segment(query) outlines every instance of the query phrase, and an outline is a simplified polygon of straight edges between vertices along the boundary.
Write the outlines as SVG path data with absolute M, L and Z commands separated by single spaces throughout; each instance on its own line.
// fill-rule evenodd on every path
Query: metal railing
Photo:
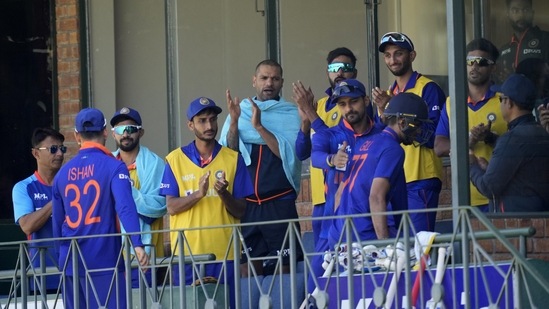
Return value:
M 153 231 L 160 234 L 178 233 L 178 254 L 163 258 L 151 256 L 151 263 L 146 270 L 127 257 L 131 257 L 129 234 L 118 234 L 82 237 L 71 240 L 72 259 L 66 261 L 59 267 L 44 267 L 44 263 L 34 264 L 28 248 L 54 239 L 0 243 L 0 248 L 18 248 L 18 261 L 12 270 L 0 271 L 0 281 L 11 281 L 11 287 L 7 295 L 0 295 L 0 308 L 63 308 L 62 286 L 66 281 L 68 264 L 75 269 L 82 266 L 86 275 L 99 271 L 112 271 L 114 283 L 109 287 L 95 287 L 91 289 L 108 288 L 117 295 L 116 282 L 123 279 L 117 274 L 118 264 L 106 269 L 89 269 L 78 261 L 78 257 L 87 254 L 78 247 L 78 240 L 96 237 L 122 237 L 124 246 L 119 256 L 124 269 L 126 303 L 129 308 L 228 308 L 231 302 L 238 308 L 297 308 L 301 307 L 360 308 L 423 308 L 429 306 L 441 308 L 533 308 L 539 305 L 540 298 L 549 295 L 549 284 L 546 278 L 549 268 L 545 272 L 527 259 L 527 238 L 536 234 L 533 227 L 499 230 L 475 207 L 459 207 L 459 220 L 451 233 L 434 235 L 430 250 L 422 267 L 421 256 L 417 256 L 412 249 L 415 243 L 423 243 L 411 225 L 410 214 L 423 211 L 386 213 L 402 215 L 398 238 L 355 243 L 351 240 L 358 237 L 358 229 L 353 223 L 358 216 L 318 218 L 314 220 L 344 219 L 346 223 L 340 243 L 330 252 L 316 252 L 304 249 L 308 247 L 299 233 L 298 225 L 309 218 L 288 221 L 285 239 L 290 264 L 289 273 L 282 274 L 282 256 L 268 257 L 276 264 L 274 274 L 262 275 L 250 265 L 250 278 L 240 278 L 240 255 L 235 255 L 234 267 L 223 267 L 222 271 L 234 273 L 234 281 L 225 283 L 204 281 L 201 271 L 207 264 L 224 262 L 211 255 L 193 255 L 184 232 L 198 229 Z M 191 265 L 193 275 L 199 281 L 191 286 L 173 285 L 173 265 Z M 312 257 L 324 256 L 328 267 L 323 276 L 313 278 L 314 286 L 310 287 L 306 280 L 313 271 Z M 239 253 L 244 239 L 240 231 L 241 225 L 223 226 L 233 229 L 230 243 L 218 245 Z M 482 242 L 490 239 L 495 240 L 505 255 L 504 259 L 495 258 Z M 58 289 L 46 291 L 44 280 L 52 275 L 60 278 Z M 368 255 L 366 246 L 376 252 L 386 254 L 384 264 Z M 131 268 L 139 270 L 139 288 L 132 288 Z M 353 258 L 348 249 L 346 258 L 341 248 L 358 248 L 360 259 Z M 431 267 L 427 259 L 435 261 L 442 274 L 438 279 L 434 263 Z M 63 292 L 76 294 L 78 287 L 74 285 Z M 180 279 L 185 277 L 185 267 L 178 267 Z M 299 262 L 296 253 L 303 249 L 304 260 Z M 268 259 L 247 256 L 249 262 Z M 151 272 L 151 283 L 144 278 L 145 271 Z M 281 221 L 254 223 L 255 224 L 275 224 Z M 449 252 L 439 258 L 437 252 Z M 35 289 L 29 289 L 29 282 L 33 283 Z M 98 297 L 94 292 L 86 297 Z M 39 260 L 44 261 L 45 257 L 43 252 Z M 518 239 L 513 246 L 511 238 Z M 223 228 L 218 226 L 203 229 Z M 230 284 L 235 292 L 231 294 Z M 403 251 L 396 255 L 397 249 Z

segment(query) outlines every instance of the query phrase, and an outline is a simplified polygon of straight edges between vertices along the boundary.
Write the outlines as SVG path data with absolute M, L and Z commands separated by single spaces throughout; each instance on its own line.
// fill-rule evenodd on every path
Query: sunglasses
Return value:
M 328 64 L 328 66 L 327 71 L 330 73 L 336 73 L 340 70 L 341 70 L 346 73 L 354 72 L 354 68 L 353 64 L 347 63 L 336 62 L 334 63 Z
M 49 150 L 51 154 L 56 154 L 59 149 L 63 154 L 66 153 L 67 149 L 67 147 L 63 145 L 53 145 L 49 147 L 40 147 L 35 149 L 42 150 Z
M 492 60 L 482 57 L 469 56 L 466 58 L 466 62 L 468 66 L 472 66 L 476 63 L 478 65 L 482 67 L 484 67 L 495 64 L 496 63 Z
M 414 46 L 410 40 L 404 35 L 400 33 L 396 32 L 390 32 L 388 33 L 387 33 L 381 38 L 380 45 L 384 43 L 391 42 L 389 43 L 401 42 L 405 42 L 409 44 L 412 48 L 412 50 Z
M 351 93 L 357 91 L 363 92 L 360 88 L 349 85 L 340 85 L 342 86 L 337 86 L 335 90 L 333 91 L 332 95 L 335 97 L 344 96 L 344 94 L 349 93 Z
M 139 132 L 139 131 L 142 127 L 143 126 L 135 125 L 123 125 L 121 126 L 117 126 L 113 128 L 112 129 L 113 132 L 118 135 L 123 135 L 125 131 L 126 132 L 131 135 L 132 134 Z

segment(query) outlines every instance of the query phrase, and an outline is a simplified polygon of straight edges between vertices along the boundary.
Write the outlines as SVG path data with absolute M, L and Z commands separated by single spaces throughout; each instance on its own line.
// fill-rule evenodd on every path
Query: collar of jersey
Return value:
M 89 142 L 83 142 L 81 145 L 81 146 L 80 150 L 89 149 L 90 149 L 94 148 L 99 150 L 112 157 L 114 157 L 110 151 L 104 146 L 101 144 L 95 142 L 91 142 L 87 141 Z

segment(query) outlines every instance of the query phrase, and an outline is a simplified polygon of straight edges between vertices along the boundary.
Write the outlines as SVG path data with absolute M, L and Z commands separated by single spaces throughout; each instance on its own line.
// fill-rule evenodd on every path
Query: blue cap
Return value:
M 189 106 L 187 110 L 187 117 L 189 121 L 195 116 L 205 109 L 212 109 L 216 114 L 220 114 L 222 111 L 222 109 L 216 105 L 214 101 L 208 98 L 204 97 L 199 97 L 192 101 Z
M 118 122 L 125 120 L 133 120 L 138 125 L 142 125 L 142 121 L 139 112 L 138 112 L 134 109 L 127 107 L 123 107 L 123 108 L 115 112 L 114 116 L 111 118 L 110 122 L 111 126 L 115 126 Z
M 75 121 L 75 128 L 77 132 L 98 132 L 104 130 L 106 127 L 107 122 L 103 114 L 100 110 L 93 108 L 83 108 L 77 115 Z
M 393 44 L 398 46 L 401 48 L 406 49 L 409 51 L 413 51 L 414 49 L 414 45 L 410 38 L 406 35 L 404 33 L 396 32 L 388 32 L 382 36 L 380 40 L 380 44 L 378 48 L 379 52 L 383 52 L 385 51 L 385 47 L 389 44 Z
M 338 99 L 342 97 L 352 97 L 350 98 L 365 97 L 366 95 L 365 86 L 359 81 L 355 79 L 346 79 L 337 84 L 335 88 L 332 93 L 332 102 L 337 102 Z
M 513 101 L 525 109 L 533 109 L 537 95 L 537 91 L 536 87 L 533 82 L 524 75 L 520 74 L 511 74 L 504 82 L 502 85 L 494 85 L 490 88 L 492 91 L 499 92 L 508 97 Z

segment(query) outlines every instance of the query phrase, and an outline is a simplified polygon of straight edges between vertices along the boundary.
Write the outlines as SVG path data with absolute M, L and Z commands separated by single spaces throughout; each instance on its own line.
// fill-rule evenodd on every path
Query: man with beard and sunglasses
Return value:
M 434 141 L 433 133 L 439 120 L 441 110 L 446 99 L 444 92 L 434 81 L 413 70 L 412 64 L 416 57 L 414 45 L 407 35 L 397 32 L 389 32 L 382 36 L 378 50 L 382 53 L 387 67 L 395 77 L 395 81 L 388 90 L 383 90 L 378 87 L 372 89 L 373 101 L 377 108 L 376 121 L 380 121 L 387 104 L 392 97 L 404 92 L 418 95 L 426 102 L 429 108 L 429 122 L 422 122 L 421 134 L 420 139 L 430 136 L 427 143 L 420 145 L 416 143 L 403 146 L 406 155 L 404 163 L 408 193 L 408 208 L 412 210 L 433 209 L 437 208 L 441 189 L 442 165 L 441 159 L 437 157 L 433 149 Z M 423 231 L 433 231 L 436 218 L 436 212 L 411 213 L 410 217 L 416 232 Z
M 164 168 L 164 161 L 148 148 L 139 143 L 145 132 L 140 114 L 137 110 L 128 107 L 124 107 L 114 113 L 110 121 L 113 138 L 118 148 L 113 154 L 117 159 L 124 162 L 128 168 L 132 186 L 132 195 L 136 203 L 140 226 L 142 242 L 146 245 L 145 250 L 149 256 L 164 257 L 163 238 L 162 233 L 150 233 L 163 229 L 163 217 L 166 213 L 166 201 L 164 196 L 160 195 L 160 185 Z M 132 274 L 132 287 L 139 288 L 139 280 L 138 269 L 133 269 Z M 150 286 L 152 272 L 146 272 L 145 275 Z M 151 255 L 152 250 L 155 254 Z
M 533 22 L 534 18 L 534 10 L 532 6 L 532 0 L 506 0 L 507 15 L 513 31 L 510 41 L 500 48 L 501 54 L 500 61 L 502 65 L 498 73 L 498 82 L 502 83 L 510 73 L 514 73 L 520 62 L 528 58 L 541 58 L 549 63 L 549 32 L 541 30 L 538 26 L 534 26 Z
M 234 308 L 234 256 L 241 252 L 234 252 L 233 228 L 229 227 L 220 228 L 196 229 L 200 228 L 238 224 L 246 209 L 246 197 L 253 194 L 253 187 L 244 160 L 239 153 L 218 143 L 216 137 L 218 130 L 218 116 L 222 111 L 211 98 L 199 97 L 192 101 L 187 110 L 188 128 L 195 134 L 195 140 L 186 146 L 178 148 L 167 155 L 165 168 L 161 186 L 161 194 L 166 196 L 171 230 L 170 240 L 173 255 L 188 254 L 215 254 L 217 263 L 205 264 L 204 275 L 224 282 L 230 286 L 231 307 Z M 180 280 L 177 265 L 173 271 L 175 284 L 182 282 L 188 285 L 199 278 L 193 265 L 185 265 L 185 280 Z M 172 230 L 189 229 L 184 232 L 187 244 L 178 242 L 178 232 Z
M 466 49 L 467 54 L 466 59 L 467 66 L 468 98 L 467 104 L 468 108 L 469 148 L 475 155 L 490 159 L 497 137 L 501 135 L 507 131 L 507 126 L 502 116 L 499 102 L 500 94 L 493 91 L 489 88 L 493 84 L 491 77 L 496 68 L 499 53 L 496 47 L 489 41 L 483 38 L 473 40 L 467 44 Z M 450 155 L 450 97 L 448 97 L 437 126 L 434 148 L 439 157 Z M 489 211 L 488 204 L 488 197 L 483 196 L 471 182 L 470 184 L 470 205 L 478 206 L 481 211 L 485 212 Z
M 20 181 L 13 187 L 12 196 L 15 221 L 30 240 L 53 238 L 52 221 L 51 217 L 52 211 L 52 188 L 53 180 L 62 165 L 67 148 L 63 145 L 65 138 L 60 132 L 50 128 L 38 128 L 33 131 L 31 142 L 31 152 L 37 163 L 37 170 L 30 176 Z M 45 250 L 45 266 L 56 266 L 53 242 L 38 242 L 30 245 L 29 252 L 31 263 L 36 269 L 40 269 L 40 250 Z M 59 276 L 48 276 L 45 281 L 47 290 L 56 290 L 59 282 Z M 36 290 L 34 280 L 31 279 L 30 290 Z
M 411 93 L 403 93 L 392 97 L 386 107 L 381 121 L 387 126 L 379 133 L 372 135 L 365 139 L 357 139 L 347 172 L 338 190 L 340 194 L 340 200 L 335 202 L 335 215 L 340 216 L 363 214 L 370 214 L 372 216 L 353 218 L 353 226 L 359 239 L 355 239 L 355 231 L 351 232 L 354 241 L 363 241 L 396 237 L 400 221 L 400 215 L 386 216 L 385 211 L 402 211 L 408 209 L 407 190 L 403 166 L 405 153 L 400 144 L 409 145 L 417 142 L 421 132 L 423 123 L 429 122 L 427 105 L 421 97 Z M 332 248 L 342 241 L 346 241 L 346 218 L 334 219 L 329 232 L 329 242 Z M 345 94 L 341 94 L 337 104 L 342 104 L 346 101 L 351 102 Z M 418 143 L 425 143 L 429 139 L 423 139 Z
M 347 79 L 355 79 L 357 75 L 356 62 L 356 58 L 352 51 L 344 47 L 339 47 L 329 52 L 327 59 L 327 75 L 330 86 L 325 92 L 327 96 L 321 98 L 315 103 L 313 94 L 311 89 L 306 87 L 299 81 L 293 84 L 293 95 L 292 97 L 297 104 L 301 120 L 301 127 L 295 144 L 297 157 L 303 161 L 311 156 L 311 137 L 316 132 L 327 128 L 336 126 L 340 122 L 341 116 L 340 110 L 337 105 L 332 99 L 333 91 L 338 83 Z M 325 211 L 325 191 L 324 174 L 323 170 L 311 166 L 310 171 L 310 178 L 311 194 L 313 207 L 312 218 L 332 215 L 334 210 Z M 312 222 L 312 226 L 315 246 L 320 245 L 316 252 L 323 252 L 325 244 L 320 240 L 327 237 L 320 237 L 323 230 L 326 234 L 326 229 L 322 229 L 322 225 L 325 221 L 316 220 Z

